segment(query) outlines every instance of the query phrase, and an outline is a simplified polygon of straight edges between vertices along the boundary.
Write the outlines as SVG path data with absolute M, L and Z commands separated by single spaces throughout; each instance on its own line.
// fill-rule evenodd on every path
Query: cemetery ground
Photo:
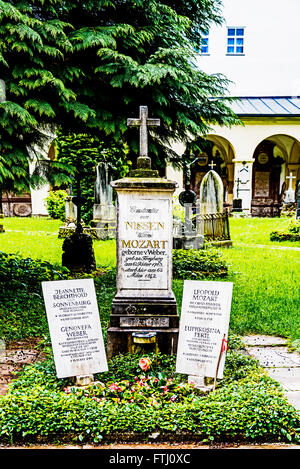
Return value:
M 0 234 L 1 270 L 0 336 L 7 358 L 14 349 L 16 360 L 7 361 L 2 374 L 2 396 L 0 400 L 0 442 L 7 445 L 32 443 L 77 444 L 105 444 L 131 441 L 139 444 L 155 441 L 185 442 L 189 441 L 204 444 L 286 443 L 291 445 L 299 443 L 299 416 L 296 410 L 287 400 L 278 382 L 270 378 L 258 362 L 245 353 L 243 336 L 257 334 L 286 338 L 291 350 L 300 352 L 299 315 L 300 241 L 270 242 L 270 232 L 285 229 L 291 221 L 287 219 L 230 218 L 230 228 L 233 247 L 221 251 L 210 247 L 209 252 L 221 252 L 220 259 L 228 264 L 228 274 L 219 279 L 216 273 L 205 274 L 201 279 L 229 281 L 234 283 L 229 332 L 229 349 L 227 353 L 224 378 L 218 385 L 215 391 L 205 395 L 187 383 L 187 376 L 175 373 L 175 357 L 150 354 L 151 367 L 143 372 L 139 364 L 141 356 L 127 355 L 113 358 L 109 363 L 109 371 L 96 376 L 100 384 L 79 392 L 72 389 L 72 379 L 56 379 L 47 321 L 40 286 L 42 280 L 69 278 L 66 270 L 61 268 L 61 247 L 63 240 L 57 238 L 60 221 L 38 218 L 5 218 L 4 223 L 5 233 Z M 93 274 L 105 341 L 113 296 L 115 292 L 115 240 L 93 242 L 98 270 Z M 173 288 L 180 312 L 183 284 L 183 279 L 174 277 Z M 16 254 L 7 258 L 4 253 Z

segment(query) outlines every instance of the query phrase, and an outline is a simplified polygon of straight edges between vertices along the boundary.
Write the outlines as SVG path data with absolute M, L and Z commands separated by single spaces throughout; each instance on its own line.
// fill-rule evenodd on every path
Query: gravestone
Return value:
M 77 377 L 79 382 L 92 380 L 92 375 L 99 372 L 108 371 L 107 362 L 103 340 L 98 308 L 93 279 L 78 279 L 74 280 L 67 280 L 42 282 L 42 287 L 56 369 L 57 378 Z
M 294 203 L 295 201 L 295 191 L 292 187 L 292 180 L 297 178 L 294 176 L 293 175 L 291 171 L 290 174 L 290 175 L 285 178 L 289 180 L 289 186 L 287 191 L 286 192 L 284 200 L 284 203 Z
M 97 238 L 102 239 L 115 238 L 115 228 L 116 224 L 115 219 L 116 218 L 115 211 L 115 207 L 113 204 L 113 190 L 110 184 L 112 180 L 110 167 L 106 162 L 102 162 L 96 166 L 96 175 L 94 193 L 93 219 L 91 222 L 91 226 L 94 231 Z
M 172 197 L 177 185 L 175 182 L 160 178 L 157 171 L 151 169 L 151 160 L 148 155 L 147 130 L 148 125 L 160 125 L 159 119 L 148 119 L 148 110 L 146 106 L 141 106 L 139 119 L 128 119 L 127 124 L 140 127 L 140 154 L 137 161 L 137 169 L 130 171 L 129 176 L 111 183 L 117 194 L 117 291 L 112 303 L 112 311 L 107 336 L 109 358 L 119 353 L 133 352 L 138 339 L 136 334 L 145 332 L 144 343 L 153 343 L 153 348 L 165 353 L 176 354 L 179 321 L 176 301 L 172 288 L 172 238 L 173 202 Z
M 212 168 L 203 178 L 200 185 L 200 193 L 199 197 L 200 209 L 200 214 L 202 215 L 219 213 L 223 212 L 223 192 L 224 192 L 222 179 Z
M 174 233 L 173 240 L 173 249 L 199 249 L 203 247 L 204 243 L 204 238 L 203 234 L 199 233 L 197 229 L 197 223 L 194 228 L 191 218 L 192 214 L 192 209 L 196 202 L 196 193 L 189 189 L 189 184 L 184 191 L 180 193 L 179 198 L 179 202 L 184 208 L 184 222 L 180 224 L 179 229 L 179 233 Z
M 230 282 L 206 281 L 199 281 L 185 280 L 184 284 L 180 325 L 178 347 L 176 365 L 176 372 L 190 375 L 189 381 L 200 382 L 204 387 L 205 377 L 222 379 L 225 359 L 225 354 L 223 349 L 227 341 L 233 284 Z
M 66 220 L 72 221 L 74 222 L 77 218 L 77 210 L 76 206 L 73 201 L 73 197 L 74 196 L 70 195 L 65 198 L 65 216 Z

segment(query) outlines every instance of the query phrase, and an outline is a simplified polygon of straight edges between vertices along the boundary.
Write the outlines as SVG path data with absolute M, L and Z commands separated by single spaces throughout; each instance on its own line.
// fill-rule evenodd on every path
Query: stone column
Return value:
M 254 159 L 238 160 L 234 159 L 234 179 L 233 198 L 236 199 L 238 198 L 242 200 L 242 209 L 245 214 L 251 215 L 252 189 L 252 176 Z M 243 181 L 239 183 L 239 188 L 237 185 L 237 180 Z

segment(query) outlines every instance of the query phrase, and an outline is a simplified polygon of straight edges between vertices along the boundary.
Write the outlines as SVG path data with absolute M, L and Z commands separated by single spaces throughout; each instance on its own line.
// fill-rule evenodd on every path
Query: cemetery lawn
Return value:
M 290 222 L 290 218 L 249 218 L 230 218 L 230 230 L 233 247 L 221 250 L 229 265 L 229 276 L 222 280 L 234 282 L 230 327 L 231 332 L 241 335 L 256 333 L 286 337 L 292 342 L 300 338 L 299 323 L 300 297 L 300 243 L 288 241 L 278 243 L 269 241 L 269 233 L 274 230 L 285 230 Z M 4 223 L 5 233 L 0 234 L 0 251 L 11 253 L 60 265 L 63 240 L 56 237 L 61 221 L 42 218 L 5 218 Z M 30 314 L 36 302 L 35 297 L 25 300 L 15 301 L 10 306 L 13 324 L 9 321 L 3 305 L 0 310 L 0 339 L 3 335 L 9 339 L 18 339 L 32 334 L 39 335 L 47 333 L 47 325 L 44 320 L 37 322 L 35 314 Z M 95 254 L 98 267 L 114 268 L 116 263 L 115 240 L 94 241 Z M 103 324 L 108 324 L 111 304 L 114 293 L 114 278 L 109 286 L 101 285 L 101 277 L 95 281 Z M 173 287 L 180 312 L 183 281 L 173 278 Z M 25 310 L 28 315 L 28 322 L 21 313 L 23 301 Z M 36 307 L 43 310 L 43 304 Z
M 99 383 L 82 391 L 73 387 L 71 379 L 57 379 L 55 371 L 45 310 L 40 288 L 40 280 L 67 278 L 68 272 L 61 268 L 61 246 L 63 241 L 57 238 L 59 221 L 43 219 L 4 219 L 6 232 L 0 235 L 0 337 L 8 348 L 13 342 L 26 338 L 38 338 L 39 346 L 45 355 L 45 359 L 25 367 L 11 384 L 7 393 L 0 397 L 0 442 L 6 444 L 23 443 L 57 443 L 84 442 L 89 443 L 130 441 L 145 442 L 151 433 L 158 433 L 163 441 L 186 441 L 194 439 L 200 442 L 276 442 L 299 443 L 299 413 L 289 404 L 278 383 L 268 377 L 264 369 L 252 358 L 244 354 L 240 336 L 251 333 L 279 335 L 294 341 L 299 338 L 299 310 L 300 250 L 294 250 L 297 244 L 292 242 L 278 243 L 268 242 L 268 233 L 274 229 L 283 229 L 287 220 L 230 219 L 233 248 L 221 250 L 229 265 L 229 276 L 219 280 L 234 282 L 228 349 L 223 380 L 219 382 L 215 391 L 205 395 L 187 383 L 187 376 L 175 373 L 175 356 L 148 355 L 151 361 L 150 369 L 142 373 L 139 363 L 140 356 L 128 355 L 114 357 L 108 364 L 109 371 L 95 376 Z M 112 300 L 115 292 L 115 240 L 94 242 L 98 270 L 93 274 L 105 342 Z M 173 287 L 180 311 L 183 280 L 173 279 Z M 15 256 L 8 257 L 2 252 L 20 254 L 23 258 L 42 259 L 38 262 L 25 260 Z

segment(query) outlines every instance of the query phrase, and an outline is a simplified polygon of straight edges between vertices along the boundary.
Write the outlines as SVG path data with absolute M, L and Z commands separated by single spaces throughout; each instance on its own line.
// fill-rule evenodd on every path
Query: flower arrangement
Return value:
M 165 404 L 176 403 L 188 400 L 192 401 L 195 396 L 193 383 L 178 383 L 174 379 L 166 377 L 159 373 L 158 377 L 150 374 L 135 376 L 134 381 L 125 380 L 117 381 L 109 381 L 105 383 L 99 381 L 83 387 L 70 386 L 64 389 L 65 393 L 74 395 L 78 398 L 89 398 L 101 404 L 110 401 L 116 402 L 122 404 L 128 403 L 141 405 L 159 407 Z M 139 368 L 144 372 L 150 370 L 152 362 L 149 357 L 144 357 L 139 360 Z

